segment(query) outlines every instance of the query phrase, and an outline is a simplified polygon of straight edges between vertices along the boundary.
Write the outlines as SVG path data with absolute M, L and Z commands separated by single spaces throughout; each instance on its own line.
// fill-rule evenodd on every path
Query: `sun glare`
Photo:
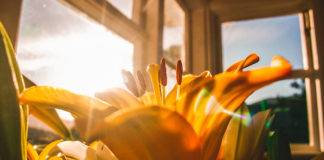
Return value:
M 20 63 L 25 72 L 32 72 L 36 73 L 45 69 L 47 74 L 43 75 L 37 75 L 31 78 L 39 85 L 50 85 L 67 89 L 80 94 L 85 94 L 91 96 L 96 92 L 112 87 L 123 87 L 123 83 L 121 73 L 121 69 L 124 69 L 132 71 L 132 56 L 133 48 L 132 44 L 103 29 L 97 29 L 95 30 L 88 30 L 82 33 L 53 37 L 45 39 L 38 39 L 33 41 L 25 42 L 25 47 L 32 50 L 37 50 L 37 52 L 46 53 L 46 54 L 39 55 L 41 60 L 33 59 L 21 60 Z
M 124 88 L 121 72 L 122 69 L 132 71 L 133 59 L 133 44 L 121 38 L 104 27 L 81 15 L 72 11 L 56 1 L 50 0 L 45 1 L 29 1 L 23 4 L 22 18 L 17 48 L 17 57 L 22 73 L 38 85 L 44 85 L 64 88 L 76 93 L 94 96 L 94 93 L 100 91 L 113 87 L 120 87 Z M 71 119 L 67 113 L 59 113 L 65 119 Z M 29 14 L 34 12 L 34 10 L 39 10 L 42 14 Z M 41 4 L 46 4 L 46 8 Z
M 132 70 L 132 56 L 133 46 L 128 42 L 104 30 L 90 30 L 80 34 L 76 34 L 54 37 L 46 39 L 40 39 L 26 43 L 23 49 L 27 48 L 46 54 L 38 55 L 40 59 L 21 60 L 21 67 L 27 72 L 38 70 L 41 70 L 45 67 L 47 71 L 47 77 L 37 78 L 33 78 L 40 85 L 52 85 L 65 88 L 82 94 L 92 95 L 96 92 L 113 86 L 122 86 L 122 80 L 120 72 L 121 69 Z M 47 80 L 39 82 L 43 78 Z

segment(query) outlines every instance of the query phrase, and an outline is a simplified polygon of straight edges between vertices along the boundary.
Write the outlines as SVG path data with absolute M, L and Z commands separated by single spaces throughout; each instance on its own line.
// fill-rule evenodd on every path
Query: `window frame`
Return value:
M 311 42 L 310 31 L 309 33 L 310 28 L 309 15 L 310 15 L 309 11 L 305 11 L 302 13 L 298 13 L 300 25 L 300 31 L 302 50 L 302 56 L 304 64 L 303 69 L 298 69 L 292 70 L 291 75 L 287 78 L 290 79 L 301 78 L 305 80 L 306 94 L 307 110 L 309 139 L 309 143 L 294 143 L 290 144 L 291 149 L 293 154 L 315 154 L 320 151 L 319 144 L 319 133 L 318 128 L 319 128 L 317 120 L 318 116 L 317 108 L 318 108 L 317 98 L 318 93 L 317 92 L 315 80 L 318 76 L 318 72 L 314 68 L 314 64 L 318 62 L 313 61 L 313 54 Z M 276 18 L 272 16 L 270 17 L 260 17 L 263 18 Z M 285 14 L 280 16 L 286 16 Z M 243 19 L 246 20 L 251 20 L 249 19 Z
M 296 3 L 293 0 L 284 4 L 274 3 L 269 5 L 265 2 L 261 2 L 253 7 L 250 8 L 243 4 L 245 2 L 237 2 L 236 5 L 232 6 L 225 2 L 219 1 L 211 1 L 209 5 L 213 13 L 212 18 L 216 26 L 217 34 L 221 34 L 220 26 L 223 22 L 254 19 L 259 18 L 281 16 L 299 13 L 303 55 L 304 65 L 304 69 L 297 70 L 293 70 L 289 78 L 304 78 L 305 80 L 308 116 L 309 134 L 309 144 L 292 144 L 290 145 L 293 156 L 297 156 L 314 155 L 324 151 L 324 144 L 323 135 L 324 135 L 322 96 L 323 89 L 321 80 L 324 78 L 320 76 L 324 70 L 319 67 L 319 55 L 317 51 L 315 38 L 317 35 L 315 34 L 314 19 L 311 2 L 304 1 L 300 1 L 300 4 Z M 217 55 L 218 59 L 216 59 L 218 70 L 223 70 L 222 65 L 222 51 L 211 53 Z M 257 11 L 252 14 L 245 15 L 240 13 L 246 13 L 246 9 L 250 12 Z M 221 46 L 221 40 L 218 40 L 216 45 Z M 223 5 L 223 9 L 219 7 Z M 255 9 L 259 7 L 260 9 Z
M 144 4 L 145 0 L 133 0 L 132 18 L 130 19 L 109 2 L 106 0 L 58 0 L 72 9 L 82 14 L 84 14 L 93 20 L 107 28 L 119 36 L 130 42 L 134 45 L 133 62 L 134 66 L 133 71 L 144 69 L 141 65 L 144 57 L 143 52 L 144 51 L 143 44 L 148 41 L 149 35 L 143 26 L 144 26 L 144 16 L 141 10 L 145 7 Z
M 308 20 L 304 21 L 305 14 L 302 17 L 302 21 L 307 23 L 301 23 L 302 39 L 305 40 L 303 49 L 306 54 L 304 56 L 308 57 L 306 63 L 309 68 L 302 70 L 293 70 L 291 77 L 306 78 L 307 94 L 308 111 L 310 131 L 310 143 L 305 145 L 297 144 L 299 145 L 292 144 L 291 149 L 293 154 L 316 154 L 321 151 L 324 151 L 324 111 L 322 103 L 324 89 L 323 85 L 324 75 L 324 64 L 320 64 L 319 61 L 324 59 L 324 46 L 316 45 L 324 41 L 324 35 L 322 34 L 324 30 L 324 23 L 322 18 L 324 6 L 322 0 L 313 0 L 261 1 L 252 0 L 248 2 L 242 2 L 238 0 L 233 2 L 214 0 L 206 1 L 176 0 L 185 12 L 185 57 L 186 63 L 185 68 L 191 73 L 199 73 L 204 70 L 208 69 L 214 74 L 222 71 L 222 59 L 221 26 L 221 22 L 270 17 L 284 15 L 294 13 L 308 13 Z M 163 12 L 163 4 L 164 0 L 134 0 L 133 5 L 133 14 L 132 19 L 129 19 L 105 0 L 59 0 L 91 18 L 101 22 L 101 15 L 91 15 L 87 13 L 85 8 L 77 8 L 78 3 L 82 7 L 96 7 L 100 10 L 104 10 L 108 16 L 115 20 L 114 25 L 106 24 L 105 26 L 122 37 L 130 41 L 134 44 L 134 71 L 139 70 L 145 70 L 147 64 L 158 62 L 162 52 Z M 10 21 L 3 21 L 5 26 L 13 25 L 10 32 L 13 43 L 17 40 L 16 35 L 18 31 L 19 17 L 22 0 L 16 0 L 9 4 L 5 1 L 0 0 L 0 5 L 7 8 L 7 10 L 0 10 L 1 20 L 6 19 Z M 198 26 L 195 21 L 200 18 L 203 22 L 203 26 Z M 99 3 L 106 3 L 105 7 L 98 8 Z M 149 32 L 148 29 L 154 29 L 154 32 Z M 197 40 L 204 40 L 198 43 Z M 152 13 L 152 16 L 147 16 Z

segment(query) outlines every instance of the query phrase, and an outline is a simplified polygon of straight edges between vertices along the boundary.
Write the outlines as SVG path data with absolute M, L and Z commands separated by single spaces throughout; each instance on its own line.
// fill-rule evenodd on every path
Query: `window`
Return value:
M 91 95 L 100 90 L 115 86 L 123 86 L 120 70 L 123 69 L 132 70 L 133 45 L 129 42 L 119 37 L 110 31 L 54 0 L 38 1 L 32 1 L 26 0 L 23 4 L 22 18 L 17 51 L 19 60 L 23 73 L 38 84 L 43 85 L 47 85 L 65 88 L 79 93 Z
M 106 0 L 109 2 L 120 11 L 126 16 L 129 18 L 132 18 L 133 4 L 133 0 Z
M 206 69 L 210 70 L 214 73 L 217 73 L 230 64 L 225 62 L 226 58 L 222 52 L 222 39 L 221 35 L 222 23 L 226 23 L 225 27 L 234 28 L 237 23 L 227 23 L 225 22 L 276 16 L 286 14 L 296 14 L 300 12 L 314 9 L 314 18 L 311 12 L 304 12 L 300 19 L 300 28 L 303 53 L 293 58 L 302 59 L 293 62 L 295 69 L 292 74 L 292 79 L 275 83 L 270 88 L 283 85 L 290 90 L 290 94 L 273 94 L 276 98 L 294 95 L 302 95 L 301 89 L 305 84 L 306 100 L 307 106 L 308 130 L 309 136 L 308 143 L 292 145 L 292 151 L 296 153 L 314 153 L 320 151 L 324 151 L 324 133 L 322 99 L 321 93 L 324 89 L 319 87 L 323 84 L 323 70 L 318 62 L 319 60 L 323 60 L 323 46 L 315 45 L 323 42 L 323 34 L 320 34 L 323 29 L 322 10 L 323 6 L 323 2 L 319 0 L 293 0 L 285 2 L 278 1 L 262 1 L 240 2 L 239 0 L 229 1 L 193 1 L 171 0 L 158 1 L 152 0 L 89 0 L 85 1 L 75 0 L 62 0 L 65 10 L 67 6 L 75 10 L 67 9 L 66 11 L 58 10 L 56 14 L 61 14 L 65 12 L 78 15 L 82 19 L 92 20 L 103 25 L 100 30 L 116 37 L 128 44 L 132 50 L 132 61 L 126 64 L 132 64 L 133 70 L 145 70 L 147 64 L 152 63 L 157 63 L 158 57 L 168 55 L 163 53 L 164 48 L 167 51 L 170 45 L 165 45 L 169 42 L 162 42 L 163 39 L 167 41 L 167 33 L 178 33 L 175 39 L 183 39 L 178 32 L 184 32 L 185 36 L 185 43 L 178 41 L 175 44 L 185 45 L 181 49 L 181 58 L 186 63 L 184 69 L 189 72 L 197 74 Z M 184 19 L 184 31 L 174 32 L 167 31 L 174 30 L 166 25 L 163 14 L 171 11 L 166 4 L 170 2 L 178 4 L 181 3 L 181 9 L 185 10 Z M 35 33 L 41 32 L 50 37 L 51 40 L 55 42 L 56 37 L 40 30 L 37 26 L 29 25 L 25 31 L 20 31 L 20 35 L 27 34 L 36 39 Z M 38 10 L 48 10 L 52 5 L 46 4 L 55 0 L 46 0 L 40 5 L 36 6 Z M 24 50 L 18 46 L 19 58 L 27 61 L 19 63 L 28 63 L 30 56 L 40 56 L 36 55 L 25 56 L 19 53 Z M 8 13 L 12 15 L 1 14 L 8 17 L 15 23 L 19 20 L 16 13 Z M 272 105 L 271 101 L 265 101 L 259 104 L 265 108 Z M 65 29 L 61 23 L 53 26 L 64 28 L 61 34 L 66 34 L 65 30 L 73 30 L 68 27 Z M 175 68 L 169 62 L 168 69 L 171 77 Z M 11 10 L 17 10 L 19 3 L 11 6 L 4 4 Z M 73 31 L 80 32 L 79 27 L 74 26 Z M 35 45 L 29 45 L 28 48 L 41 48 Z M 31 4 L 38 3 L 38 1 L 28 2 L 32 0 L 24 0 Z M 263 50 L 257 51 L 254 50 L 250 52 L 265 53 Z M 29 11 L 25 14 L 32 16 L 33 12 Z M 32 75 L 29 71 L 34 68 L 28 68 L 27 72 Z M 247 101 L 254 102 L 252 97 Z M 315 30 L 317 31 L 316 36 L 319 39 L 315 39 Z M 28 38 L 25 42 L 32 43 Z M 24 17 L 22 17 L 22 23 L 24 23 Z M 73 38 L 80 40 L 77 36 Z M 236 52 L 229 52 L 235 55 Z M 12 30 L 16 32 L 14 26 Z M 164 33 L 162 27 L 165 26 Z M 277 54 L 275 51 L 270 53 Z M 55 5 L 61 5 L 59 2 Z M 25 13 L 25 7 L 22 7 Z M 49 48 L 43 48 L 44 51 Z M 295 88 L 290 87 L 292 84 Z M 112 31 L 107 31 L 107 28 Z M 267 55 L 260 55 L 263 57 Z M 268 58 L 261 58 L 265 60 Z M 261 99 L 265 97 L 258 97 Z M 128 4 L 121 3 L 127 2 Z
M 166 88 L 167 91 L 171 90 L 176 82 L 176 72 L 175 72 L 177 61 L 180 60 L 184 63 L 185 63 L 185 55 L 184 34 L 185 26 L 184 28 L 185 20 L 185 12 L 177 2 L 176 0 L 165 0 L 164 3 L 164 15 L 163 38 L 163 56 L 165 59 L 167 63 L 167 67 L 168 84 Z
M 125 69 L 131 71 L 133 70 L 133 44 L 120 37 L 109 30 L 83 15 L 74 11 L 55 0 L 24 0 L 23 2 L 17 52 L 17 58 L 23 74 L 39 85 L 45 85 L 64 88 L 80 94 L 85 94 L 93 96 L 95 92 L 114 87 L 124 87 L 121 73 L 121 69 Z M 34 133 L 28 135 L 37 137 L 37 130 L 41 130 L 50 131 L 50 129 L 41 123 L 32 116 L 30 119 L 30 131 Z M 73 118 L 67 112 L 59 111 L 60 116 L 72 127 L 73 122 L 69 121 Z M 35 144 L 46 143 L 37 138 L 31 138 L 38 140 Z M 52 138 L 60 138 L 53 135 Z
M 252 94 L 246 101 L 252 113 L 269 108 L 272 108 L 276 115 L 272 127 L 273 130 L 280 130 L 286 134 L 291 145 L 291 149 L 293 153 L 307 153 L 319 151 L 319 140 L 316 110 L 317 109 L 315 79 L 316 76 L 313 71 L 313 59 L 311 50 L 307 49 L 312 46 L 307 42 L 308 33 L 304 31 L 307 20 L 303 19 L 309 14 L 307 13 L 268 18 L 249 20 L 226 22 L 222 23 L 223 65 L 224 70 L 231 64 L 252 53 L 257 53 L 261 57 L 260 62 L 252 67 L 258 67 L 268 65 L 267 63 L 273 56 L 278 55 L 284 57 L 290 61 L 293 66 L 293 70 L 290 79 L 277 82 L 259 90 Z
M 224 23 L 222 26 L 223 33 L 223 61 L 224 69 L 228 67 L 233 63 L 253 52 L 257 53 L 261 57 L 260 62 L 253 66 L 254 67 L 265 66 L 273 56 L 277 55 L 287 58 L 292 64 L 294 70 L 299 69 L 303 69 L 303 57 L 301 47 L 301 42 L 299 24 L 299 19 L 298 15 L 292 15 L 290 16 L 286 16 L 253 20 L 241 21 Z M 254 113 L 271 107 L 276 114 L 272 128 L 272 130 L 279 130 L 287 136 L 290 143 L 309 143 L 308 133 L 307 112 L 306 97 L 304 85 L 304 80 L 294 79 L 281 81 L 256 91 L 246 101 L 252 113 Z

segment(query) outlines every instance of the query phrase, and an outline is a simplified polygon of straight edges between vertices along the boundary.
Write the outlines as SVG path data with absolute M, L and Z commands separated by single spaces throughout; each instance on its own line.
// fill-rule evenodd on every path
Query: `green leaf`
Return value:
M 14 66 L 11 58 L 13 53 L 12 46 L 5 31 L 3 26 L 0 21 L 0 85 L 0 137 L 0 159 L 27 159 L 26 152 L 26 147 L 27 139 L 24 139 L 26 129 L 24 125 L 21 120 L 21 107 L 18 100 L 17 93 L 18 81 L 15 73 L 14 72 Z
M 289 143 L 286 136 L 284 136 L 280 131 L 276 131 L 268 137 L 267 144 L 267 150 L 268 160 L 290 160 L 292 159 L 290 149 Z

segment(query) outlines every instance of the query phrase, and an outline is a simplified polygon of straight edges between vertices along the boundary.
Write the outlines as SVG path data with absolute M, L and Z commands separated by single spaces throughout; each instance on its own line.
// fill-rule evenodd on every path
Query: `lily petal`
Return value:
M 92 148 L 78 141 L 64 141 L 57 144 L 58 149 L 63 153 L 63 154 L 73 158 L 75 158 L 79 160 L 97 160 L 96 152 L 97 151 Z
M 77 116 L 84 117 L 88 116 L 94 110 L 100 111 L 104 111 L 108 109 L 115 110 L 117 109 L 98 99 L 83 95 L 79 95 L 71 92 L 67 90 L 56 88 L 44 86 L 36 86 L 27 89 L 21 94 L 20 99 L 21 103 L 34 105 L 35 107 L 40 106 L 45 106 L 51 108 L 55 108 L 64 110 L 72 113 Z
M 115 112 L 115 113 L 105 119 L 104 123 L 93 132 L 99 134 L 100 134 L 101 139 L 116 156 L 120 160 L 152 160 L 150 159 L 159 160 L 195 160 L 201 158 L 201 151 L 199 139 L 190 125 L 182 116 L 175 112 L 168 109 L 156 106 L 148 107 Z
M 162 103 L 161 92 L 159 78 L 159 72 L 160 68 L 159 65 L 155 64 L 150 64 L 147 68 L 147 72 L 148 72 L 151 78 L 152 85 L 153 87 L 154 93 L 156 97 L 157 102 L 160 106 Z
M 258 62 L 259 60 L 259 56 L 257 54 L 253 53 L 254 54 L 251 54 L 243 60 L 237 62 L 230 66 L 230 67 L 226 69 L 224 73 L 229 72 L 238 71 L 242 71 L 242 69 L 254 64 Z
M 204 78 L 204 84 L 193 89 L 177 102 L 177 108 L 185 108 L 184 110 L 180 110 L 180 112 L 192 125 L 200 137 L 203 145 L 204 159 L 216 159 L 223 135 L 230 120 L 230 115 L 223 111 L 234 112 L 239 107 L 246 98 L 256 90 L 277 80 L 285 78 L 285 76 L 289 74 L 291 70 L 291 66 L 289 62 L 280 57 L 274 57 L 271 63 L 270 67 L 266 67 L 249 71 L 229 72 L 223 73 L 216 75 L 212 78 Z
M 119 160 L 116 157 L 109 148 L 105 145 L 104 144 L 103 142 L 99 141 L 97 145 L 97 158 L 100 160 Z
M 186 75 L 182 78 L 182 82 L 180 86 L 180 97 L 181 97 L 195 88 L 200 86 L 205 83 L 204 79 L 210 77 L 212 77 L 209 71 L 206 71 L 197 76 L 193 75 Z M 177 85 L 175 85 L 171 91 L 169 93 L 166 98 L 166 104 L 167 104 L 171 105 L 175 103 L 177 94 Z
M 141 102 L 145 105 L 147 106 L 152 105 L 157 105 L 156 97 L 154 93 L 149 92 L 145 92 L 140 98 Z
M 139 107 L 143 105 L 137 99 L 137 98 L 125 90 L 120 88 L 111 88 L 101 92 L 97 92 L 94 96 L 110 104 L 115 107 L 120 109 L 124 108 L 135 107 Z
M 290 72 L 292 67 L 288 61 L 281 57 L 274 57 L 271 62 L 270 67 L 266 67 L 254 70 L 243 72 L 230 72 L 223 74 L 219 74 L 214 77 L 215 81 L 214 82 L 213 88 L 211 91 L 216 100 L 215 107 L 211 109 L 208 116 L 204 119 L 204 124 L 200 130 L 203 146 L 204 155 L 204 159 L 213 159 L 217 157 L 218 150 L 211 152 L 207 152 L 212 148 L 219 148 L 220 142 L 215 139 L 223 137 L 218 135 L 224 134 L 226 128 L 220 129 L 225 124 L 227 125 L 230 119 L 226 117 L 224 118 L 219 118 L 212 113 L 223 109 L 234 112 L 246 98 L 256 90 L 277 80 L 285 78 Z

